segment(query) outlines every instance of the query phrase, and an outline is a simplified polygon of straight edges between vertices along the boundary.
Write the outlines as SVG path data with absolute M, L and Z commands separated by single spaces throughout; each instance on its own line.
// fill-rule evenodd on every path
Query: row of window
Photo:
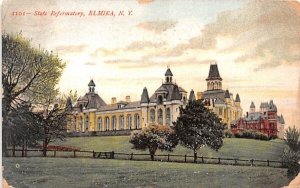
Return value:
M 132 129 L 139 129 L 140 127 L 140 119 L 139 114 L 135 114 L 133 120 L 132 115 L 127 115 L 126 118 L 126 124 L 125 121 L 125 117 L 122 115 L 120 115 L 117 119 L 117 116 L 112 116 L 112 118 L 109 118 L 108 116 L 103 119 L 100 117 L 97 118 L 97 126 L 95 131 L 102 131 L 115 130 Z M 80 127 L 83 132 L 89 129 L 89 117 L 87 114 L 85 117 L 84 125 L 83 123 L 83 119 L 84 118 L 80 117 L 79 124 Z M 132 121 L 134 126 L 133 128 L 132 126 Z M 117 127 L 117 122 L 119 125 L 119 127 Z M 75 129 L 76 131 L 76 126 Z
M 171 122 L 171 117 L 170 108 L 167 108 L 165 112 L 166 121 L 165 124 L 166 125 L 170 126 Z M 158 124 L 163 125 L 164 125 L 163 120 L 163 110 L 161 109 L 159 109 L 157 113 L 157 116 Z M 154 109 L 151 109 L 150 112 L 150 122 L 154 124 L 156 121 L 156 114 Z

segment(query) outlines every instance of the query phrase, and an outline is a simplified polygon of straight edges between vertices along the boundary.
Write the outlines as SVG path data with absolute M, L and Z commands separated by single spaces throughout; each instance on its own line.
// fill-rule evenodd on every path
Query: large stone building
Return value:
M 228 89 L 224 90 L 222 88 L 222 79 L 219 72 L 217 64 L 215 63 L 216 64 L 211 64 L 210 67 L 209 74 L 206 80 L 207 84 L 207 90 L 203 92 L 199 92 L 198 94 L 198 98 L 201 98 L 205 100 L 206 104 L 206 106 L 210 109 L 221 118 L 224 123 L 226 124 L 228 129 L 232 128 L 230 126 L 231 122 L 242 117 L 242 113 L 241 102 L 239 94 L 236 94 L 235 98 L 234 98 L 232 93 L 230 93 Z
M 270 102 L 262 102 L 260 105 L 260 110 L 256 112 L 256 108 L 254 102 L 251 103 L 250 107 L 249 112 L 247 112 L 245 117 L 240 118 L 235 121 L 232 122 L 232 130 L 234 133 L 239 131 L 246 130 L 255 130 L 263 133 L 269 136 L 278 136 L 278 137 L 283 139 L 284 137 L 284 130 L 285 122 L 282 113 L 279 117 L 277 114 L 277 107 L 271 99 Z
M 118 101 L 113 97 L 110 104 L 105 103 L 103 99 L 95 92 L 95 84 L 92 79 L 88 85 L 88 92 L 83 96 L 78 99 L 74 106 L 71 104 L 67 105 L 73 107 L 70 110 L 72 115 L 68 122 L 67 128 L 69 132 L 102 132 L 122 130 L 128 130 L 139 129 L 150 124 L 156 124 L 172 126 L 172 122 L 176 121 L 176 120 L 179 115 L 179 108 L 186 105 L 188 100 L 195 100 L 196 98 L 193 89 L 190 93 L 188 98 L 187 95 L 187 91 L 173 82 L 173 75 L 169 67 L 165 73 L 165 81 L 157 88 L 150 98 L 146 86 L 143 90 L 140 101 L 131 101 L 129 96 L 126 97 L 124 101 Z M 222 90 L 222 79 L 220 76 L 217 64 L 210 65 L 209 75 L 207 79 L 207 90 L 203 92 L 198 92 L 198 98 L 203 98 L 208 108 L 220 116 L 223 122 L 229 125 L 231 121 L 235 120 L 241 117 L 242 112 L 239 95 L 237 94 L 235 99 L 233 99 L 232 94 L 227 90 Z

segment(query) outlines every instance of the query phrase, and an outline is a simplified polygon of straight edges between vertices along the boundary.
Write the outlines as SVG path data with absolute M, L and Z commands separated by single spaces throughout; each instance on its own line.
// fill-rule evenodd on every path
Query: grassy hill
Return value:
M 201 148 L 198 152 L 200 157 L 201 155 L 209 157 L 224 157 L 246 159 L 251 159 L 280 160 L 282 153 L 284 149 L 285 145 L 283 141 L 278 139 L 269 141 L 263 141 L 250 139 L 232 138 L 225 138 L 223 147 L 217 152 L 216 152 L 208 148 Z M 129 136 L 108 136 L 106 137 L 77 137 L 69 138 L 65 141 L 58 141 L 50 144 L 53 145 L 76 146 L 81 148 L 81 150 L 108 151 L 122 152 L 129 153 L 145 153 L 149 151 L 140 151 L 131 149 L 132 146 L 129 142 Z M 174 149 L 173 154 L 188 155 L 193 155 L 192 151 L 179 145 Z M 158 151 L 157 154 L 168 153 L 164 152 Z

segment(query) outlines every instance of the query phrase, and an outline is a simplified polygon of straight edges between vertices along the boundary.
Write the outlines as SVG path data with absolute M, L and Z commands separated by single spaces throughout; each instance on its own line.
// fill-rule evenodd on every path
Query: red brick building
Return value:
M 258 112 L 255 110 L 255 106 L 253 102 L 251 103 L 250 107 L 250 111 L 246 113 L 245 117 L 240 118 L 237 120 L 231 123 L 231 128 L 233 133 L 236 133 L 243 130 L 255 130 L 265 134 L 269 136 L 277 136 L 281 138 L 283 137 L 283 135 L 282 131 L 284 131 L 284 120 L 282 115 L 280 116 L 277 115 L 277 108 L 275 104 L 274 105 L 273 100 L 270 100 L 270 102 L 265 102 L 261 103 L 260 108 Z

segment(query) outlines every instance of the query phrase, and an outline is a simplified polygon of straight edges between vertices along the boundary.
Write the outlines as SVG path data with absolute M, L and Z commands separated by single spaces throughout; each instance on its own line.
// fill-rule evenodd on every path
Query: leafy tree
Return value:
M 130 143 L 133 144 L 133 149 L 141 150 L 145 150 L 148 149 L 150 154 L 151 160 L 154 160 L 155 152 L 156 154 L 157 149 L 159 149 L 163 151 L 172 151 L 173 147 L 174 149 L 178 143 L 174 130 L 167 126 L 157 125 L 151 125 L 146 127 L 141 130 L 132 132 L 130 138 Z
M 289 149 L 286 149 L 283 154 L 282 159 L 283 160 L 285 165 L 288 169 L 287 173 L 290 178 L 294 178 L 300 171 L 300 163 L 299 165 L 300 157 L 300 131 L 295 128 L 295 126 L 292 128 L 290 127 L 286 130 L 285 135 L 285 141 L 286 143 L 289 147 Z
M 44 50 L 36 49 L 31 46 L 30 41 L 26 39 L 20 34 L 14 35 L 2 34 L 2 80 L 3 88 L 2 109 L 3 125 L 2 127 L 3 133 L 2 137 L 3 149 L 4 154 L 8 154 L 6 152 L 7 145 L 10 144 L 13 134 L 11 125 L 8 121 L 8 115 L 12 110 L 17 108 L 19 104 L 23 101 L 29 102 L 33 104 L 41 104 L 44 102 L 39 99 L 44 95 L 50 93 L 57 93 L 58 91 L 55 87 L 57 84 L 64 68 L 65 64 L 56 56 Z
M 295 128 L 295 126 L 292 128 L 290 127 L 286 130 L 285 135 L 285 141 L 287 145 L 288 145 L 291 150 L 296 151 L 300 151 L 300 131 Z
M 197 150 L 203 147 L 208 146 L 212 149 L 216 151 L 222 147 L 223 143 L 224 132 L 224 128 L 225 124 L 223 124 L 218 116 L 209 110 L 204 106 L 203 100 L 194 100 L 189 102 L 186 108 L 180 107 L 180 115 L 177 120 L 174 124 L 175 131 L 179 139 L 179 143 L 184 146 L 194 151 L 194 162 L 197 162 Z

